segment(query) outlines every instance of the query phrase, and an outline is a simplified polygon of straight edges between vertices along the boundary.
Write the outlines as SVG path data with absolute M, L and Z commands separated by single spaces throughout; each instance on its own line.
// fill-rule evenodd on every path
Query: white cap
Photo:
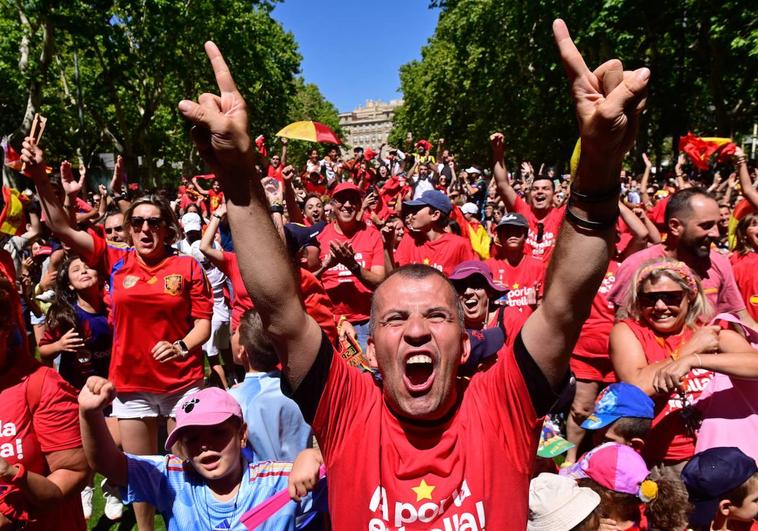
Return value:
M 531 480 L 529 491 L 529 520 L 527 526 L 527 531 L 569 531 L 588 517 L 591 513 L 600 503 L 600 496 L 590 488 L 584 487 L 579 487 L 573 479 L 549 473 L 542 473 L 537 477 Z
M 184 232 L 194 231 L 200 231 L 202 226 L 200 217 L 196 212 L 192 212 L 182 215 L 181 222 Z
M 472 167 L 467 168 L 465 171 L 467 173 L 479 174 L 483 173 L 477 168 L 472 166 Z
M 461 212 L 464 214 L 468 214 L 475 215 L 477 214 L 479 209 L 478 208 L 476 204 L 470 202 L 466 202 L 461 208 Z

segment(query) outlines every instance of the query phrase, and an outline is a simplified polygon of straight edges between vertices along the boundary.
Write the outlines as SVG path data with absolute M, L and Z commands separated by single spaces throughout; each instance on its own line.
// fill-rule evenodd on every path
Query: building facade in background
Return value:
M 382 143 L 386 143 L 389 134 L 392 128 L 395 110 L 402 104 L 402 100 L 393 100 L 388 103 L 372 100 L 367 100 L 366 104 L 362 107 L 357 108 L 352 111 L 339 114 L 339 122 L 344 134 L 343 140 L 346 146 L 351 148 L 359 146 L 365 148 L 370 147 L 377 152 Z

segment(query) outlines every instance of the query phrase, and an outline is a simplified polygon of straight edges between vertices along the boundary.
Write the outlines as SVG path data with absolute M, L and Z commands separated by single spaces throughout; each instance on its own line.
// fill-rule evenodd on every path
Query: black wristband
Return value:
M 283 214 L 284 212 L 283 206 L 281 205 L 271 205 L 270 208 L 270 212 L 273 213 Z
M 618 209 L 616 209 L 616 213 L 612 219 L 601 221 L 597 221 L 581 218 L 571 211 L 571 202 L 570 200 L 565 212 L 566 220 L 573 225 L 586 231 L 599 232 L 615 227 L 618 216 Z
M 613 199 L 620 194 L 620 186 L 616 186 L 616 187 L 603 192 L 590 194 L 585 194 L 576 190 L 572 187 L 570 191 L 570 198 L 579 201 L 586 203 L 601 203 Z

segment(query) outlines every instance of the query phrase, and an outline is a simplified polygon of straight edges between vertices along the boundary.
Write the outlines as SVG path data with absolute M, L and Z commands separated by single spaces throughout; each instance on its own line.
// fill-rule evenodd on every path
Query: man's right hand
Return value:
M 107 379 L 97 376 L 90 376 L 81 391 L 78 398 L 80 412 L 88 412 L 101 411 L 111 403 L 116 396 L 116 390 L 114 385 Z
M 493 156 L 495 162 L 502 160 L 504 156 L 504 135 L 500 132 L 496 132 L 490 136 L 491 147 Z
M 221 181 L 224 191 L 240 188 L 232 181 L 240 175 L 249 175 L 254 171 L 255 155 L 254 145 L 250 136 L 246 103 L 238 90 L 222 54 L 213 42 L 207 41 L 205 45 L 205 50 L 213 68 L 220 95 L 205 93 L 199 96 L 197 103 L 189 100 L 182 100 L 177 107 L 184 117 L 194 124 L 192 135 L 197 148 L 202 157 Z

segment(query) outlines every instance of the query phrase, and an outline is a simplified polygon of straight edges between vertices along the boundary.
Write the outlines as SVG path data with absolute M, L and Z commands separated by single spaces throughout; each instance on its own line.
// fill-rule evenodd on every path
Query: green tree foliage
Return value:
M 234 73 L 239 88 L 249 105 L 250 120 L 255 130 L 270 137 L 287 122 L 303 81 L 296 79 L 301 59 L 293 35 L 286 32 L 271 16 L 271 1 L 227 0 L 70 0 L 62 3 L 49 0 L 0 1 L 0 134 L 14 133 L 11 142 L 17 146 L 29 127 L 24 118 L 38 111 L 49 118 L 44 144 L 51 162 L 79 154 L 89 165 L 97 152 L 113 152 L 125 155 L 129 176 L 138 176 L 148 185 L 175 182 L 180 172 L 191 173 L 203 168 L 189 140 L 187 128 L 175 108 L 182 98 L 193 98 L 216 87 L 203 50 L 203 41 L 212 40 L 218 44 Z M 18 68 L 22 55 L 27 58 L 25 68 Z M 172 168 L 169 163 L 184 163 L 183 169 Z M 52 35 L 52 42 L 45 41 L 45 31 Z M 36 102 L 31 95 L 35 87 L 38 93 Z M 49 55 L 43 54 L 47 43 Z
M 556 15 L 565 18 L 591 68 L 614 56 L 620 58 L 629 69 L 645 65 L 652 69 L 648 107 L 637 148 L 651 150 L 662 160 L 664 143 L 690 130 L 709 136 L 733 136 L 749 130 L 758 117 L 758 21 L 754 3 L 747 0 L 662 2 L 630 0 L 440 0 L 430 5 L 442 9 L 436 31 L 422 51 L 422 59 L 402 66 L 400 76 L 405 103 L 397 115 L 390 141 L 399 144 L 409 130 L 418 138 L 445 138 L 449 145 L 465 159 L 478 162 L 489 160 L 488 135 L 495 130 L 504 130 L 511 158 L 567 163 L 577 136 L 560 61 L 552 40 L 551 23 Z

